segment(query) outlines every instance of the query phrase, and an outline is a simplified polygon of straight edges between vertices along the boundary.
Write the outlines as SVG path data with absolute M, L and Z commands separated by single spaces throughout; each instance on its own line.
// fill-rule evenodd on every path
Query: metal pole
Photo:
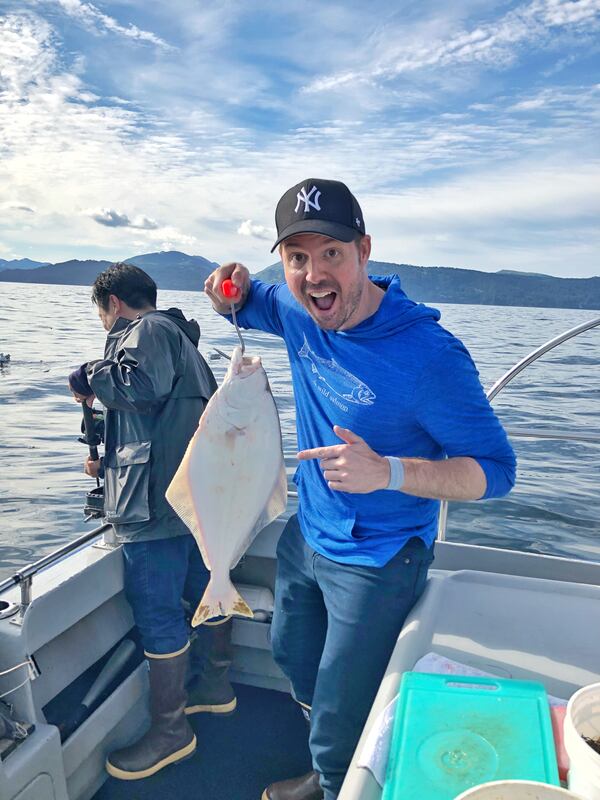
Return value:
M 21 604 L 23 611 L 31 603 L 32 597 L 32 575 L 25 577 L 20 583 Z
M 0 582 L 0 594 L 12 588 L 17 585 L 21 585 L 21 595 L 24 596 L 27 604 L 31 603 L 31 583 L 33 578 L 40 570 L 51 565 L 65 556 L 78 549 L 99 536 L 112 526 L 104 524 L 99 527 L 79 537 L 73 541 L 61 547 L 42 558 L 32 564 L 25 567 L 18 571 L 12 576 Z M 23 588 L 24 583 L 28 583 L 28 588 Z
M 596 319 L 583 323 L 568 330 L 548 341 L 532 352 L 512 367 L 502 376 L 498 379 L 486 393 L 490 403 L 498 393 L 517 375 L 529 365 L 550 350 L 571 338 L 581 333 L 600 325 L 600 317 Z

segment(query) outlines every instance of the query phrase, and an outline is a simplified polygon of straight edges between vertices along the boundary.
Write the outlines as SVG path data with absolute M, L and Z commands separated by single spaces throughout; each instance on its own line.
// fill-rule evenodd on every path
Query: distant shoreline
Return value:
M 514 303 L 501 303 L 466 301 L 451 301 L 431 298 L 426 300 L 410 296 L 413 301 L 433 305 L 479 305 L 499 308 L 499 309 L 508 307 L 515 308 L 564 309 L 586 311 L 598 311 L 600 314 L 600 304 L 595 307 L 587 307 L 560 305 L 538 305 L 530 304 L 526 305 Z M 53 283 L 35 283 L 31 281 L 21 282 L 14 280 L 4 282 L 18 284 L 25 286 L 39 285 L 37 286 L 49 286 L 70 287 L 91 288 L 91 284 Z M 159 286 L 159 291 L 174 291 L 197 294 L 197 293 L 204 294 L 204 289 L 174 289 Z M 257 273 L 251 277 L 258 277 Z
M 493 273 L 455 267 L 427 266 L 370 261 L 368 267 L 370 275 L 399 275 L 404 291 L 413 301 L 426 303 L 533 308 L 559 308 L 600 311 L 600 277 L 584 278 L 561 278 L 542 274 L 504 270 Z M 175 251 L 145 254 L 128 258 L 127 262 L 139 266 L 151 275 L 160 289 L 182 291 L 201 292 L 206 278 L 218 265 L 208 259 Z M 56 264 L 48 264 L 32 268 L 0 269 L 0 282 L 46 285 L 75 286 L 91 286 L 96 276 L 113 263 L 108 261 L 84 260 L 74 260 Z M 283 282 L 283 269 L 281 263 L 276 263 L 252 275 L 268 283 Z

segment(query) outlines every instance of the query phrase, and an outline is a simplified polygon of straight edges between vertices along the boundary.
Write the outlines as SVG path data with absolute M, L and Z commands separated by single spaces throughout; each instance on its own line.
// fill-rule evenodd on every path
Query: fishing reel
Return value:
M 83 417 L 81 427 L 82 436 L 77 440 L 89 447 L 90 456 L 94 461 L 99 459 L 98 445 L 104 443 L 104 414 L 101 409 L 91 408 L 84 401 L 82 405 Z M 85 521 L 101 518 L 104 512 L 104 487 L 96 477 L 96 487 L 86 493 L 84 509 Z
M 104 514 L 104 488 L 101 484 L 86 493 L 83 512 L 85 517 L 85 521 L 102 518 Z

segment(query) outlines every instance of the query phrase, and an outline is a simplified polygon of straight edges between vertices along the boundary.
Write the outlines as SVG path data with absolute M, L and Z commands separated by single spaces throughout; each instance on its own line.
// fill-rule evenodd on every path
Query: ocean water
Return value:
M 67 389 L 67 375 L 83 361 L 101 356 L 105 335 L 86 287 L 5 283 L 0 285 L 0 352 L 12 354 L 10 364 L 0 368 L 0 580 L 86 531 L 83 515 L 84 495 L 95 483 L 81 472 L 87 448 L 78 441 L 82 413 Z M 447 539 L 600 561 L 600 444 L 513 438 L 519 462 L 518 484 L 510 495 L 498 501 L 450 504 Z M 493 402 L 499 416 L 509 430 L 529 428 L 600 434 L 600 328 L 593 329 L 558 347 L 521 373 Z M 443 324 L 467 344 L 486 388 L 529 352 L 560 332 L 598 316 L 598 312 L 574 310 L 439 304 Z M 256 332 L 246 332 L 246 348 L 261 355 L 280 412 L 287 466 L 291 475 L 295 462 L 294 408 L 285 349 L 277 338 Z M 159 307 L 177 306 L 200 323 L 202 330 L 200 349 L 220 381 L 226 369 L 224 360 L 213 360 L 213 345 L 227 352 L 238 342 L 233 327 L 215 315 L 202 292 L 160 291 Z

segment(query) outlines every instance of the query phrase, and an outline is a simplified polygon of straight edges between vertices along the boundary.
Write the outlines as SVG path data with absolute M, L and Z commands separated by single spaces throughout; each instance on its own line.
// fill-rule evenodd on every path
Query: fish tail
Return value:
M 211 578 L 192 619 L 192 626 L 195 627 L 212 618 L 221 616 L 238 615 L 253 618 L 254 614 L 227 576 L 226 582 L 221 581 L 219 585 Z

